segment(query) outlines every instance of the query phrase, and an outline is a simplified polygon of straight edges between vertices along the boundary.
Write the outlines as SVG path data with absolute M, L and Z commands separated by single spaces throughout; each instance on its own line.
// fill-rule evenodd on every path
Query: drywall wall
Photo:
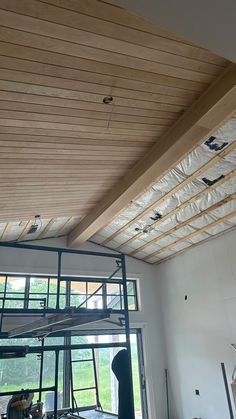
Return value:
M 172 32 L 200 46 L 208 49 L 234 62 L 236 61 L 236 51 L 235 47 L 236 31 L 235 19 L 236 13 L 236 4 L 235 0 L 197 0 L 199 1 L 180 0 L 113 0 L 113 3 L 157 23 Z
M 132 258 L 127 258 L 127 276 L 131 278 L 137 278 L 140 298 L 140 311 L 131 314 L 131 325 L 142 328 L 147 386 L 147 390 L 149 409 L 149 415 L 150 419 L 162 419 L 166 417 L 165 398 L 165 387 L 164 376 L 165 360 L 162 336 L 163 336 L 160 318 L 160 310 L 159 293 L 156 294 L 156 269 L 152 266 Z M 0 248 L 0 272 L 44 274 L 55 274 L 57 270 L 57 255 L 52 253 L 6 248 Z M 109 274 L 114 271 L 114 262 L 107 258 L 102 258 L 67 254 L 62 256 L 62 270 L 64 274 L 73 275 L 79 274 L 100 275 Z M 51 246 L 66 247 L 66 238 L 55 239 L 32 242 L 30 243 L 36 245 L 41 244 Z M 99 246 L 88 243 L 79 249 L 98 251 L 108 251 Z
M 171 393 L 171 419 L 190 419 L 194 418 L 211 419 L 229 419 L 229 414 L 220 366 L 221 361 L 225 363 L 229 382 L 231 381 L 231 374 L 236 363 L 236 352 L 231 348 L 231 344 L 236 342 L 236 230 L 198 246 L 177 257 L 157 266 L 157 276 L 160 287 L 163 315 L 167 360 L 170 377 Z M 200 396 L 195 396 L 195 389 L 200 390 Z

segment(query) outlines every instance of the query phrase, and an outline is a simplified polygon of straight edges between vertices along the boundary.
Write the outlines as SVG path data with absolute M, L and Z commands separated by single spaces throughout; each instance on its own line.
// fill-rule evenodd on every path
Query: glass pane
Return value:
M 92 283 L 88 283 L 88 294 L 92 294 L 96 292 L 100 292 L 101 294 L 101 291 L 97 291 L 101 288 L 102 284 L 100 283 L 96 283 L 90 282 Z
M 50 287 L 49 292 L 53 294 L 53 293 L 56 294 L 57 292 L 57 285 L 58 281 L 57 278 L 50 278 Z
M 4 276 L 0 276 L 0 293 L 3 293 L 5 288 L 5 283 L 6 277 Z
M 31 277 L 30 280 L 30 294 L 33 293 L 42 293 L 47 294 L 48 280 L 48 278 L 42 277 L 41 278 L 37 277 Z
M 78 307 L 78 306 L 84 302 L 85 302 L 86 298 L 86 295 L 78 295 L 74 294 L 76 295 L 71 295 L 70 304 L 72 306 Z
M 135 286 L 133 281 L 129 281 L 128 283 L 127 281 L 127 290 L 129 295 L 135 295 Z
M 56 306 L 56 299 L 57 301 L 56 295 L 49 295 L 48 307 L 51 308 L 55 308 Z
M 73 378 L 73 383 L 74 389 L 81 389 L 91 387 L 95 387 L 94 375 L 93 362 L 89 361 L 85 361 L 81 362 L 73 362 L 72 364 Z
M 83 407 L 96 405 L 95 390 L 85 390 L 87 391 L 83 391 L 75 392 L 74 395 L 75 399 L 78 406 L 79 407 Z
M 0 360 L 0 385 L 1 391 L 5 391 L 18 390 L 22 388 L 29 389 L 38 388 L 39 384 L 39 380 L 40 362 L 37 358 L 37 354 L 28 354 L 25 358 L 21 358 L 5 359 Z
M 29 308 L 35 308 L 39 309 L 45 307 L 43 306 L 47 306 L 47 300 L 46 295 L 36 294 L 32 294 L 34 295 L 30 295 L 30 299 L 28 304 Z
M 93 295 L 95 296 L 90 295 L 89 297 L 90 297 L 87 302 L 87 308 L 92 309 L 99 309 L 103 308 L 103 299 L 102 295 Z
M 90 349 L 80 349 L 76 350 L 72 350 L 71 352 L 72 360 L 83 360 L 85 361 L 89 359 L 92 359 L 92 350 Z M 79 344 L 80 343 L 87 343 L 87 341 L 83 342 L 80 340 Z M 73 341 L 72 343 L 79 343 Z M 82 336 L 81 338 L 83 338 Z
M 23 292 L 24 294 L 25 288 L 25 277 L 8 277 L 7 282 L 7 292 L 17 293 L 19 292 Z
M 106 289 L 107 287 L 107 294 L 120 295 L 120 285 L 118 284 L 107 284 Z
M 135 297 L 133 296 L 129 296 L 128 298 L 128 302 L 129 310 L 135 310 L 136 308 L 136 304 Z
M 44 352 L 43 375 L 43 387 L 50 387 L 55 385 L 55 352 L 54 351 L 50 352 Z M 59 390 L 58 399 L 58 409 L 63 407 L 62 399 L 63 401 L 63 365 L 64 353 L 61 351 L 59 354 L 59 358 L 58 381 L 58 392 Z M 45 405 L 46 410 L 53 410 L 54 406 L 54 391 L 49 391 L 47 392 L 43 392 L 42 397 L 42 401 Z M 63 338 L 50 338 L 53 339 L 52 344 L 60 344 L 63 342 Z M 50 344 L 47 338 L 47 345 Z
M 11 293 L 7 293 L 5 303 L 5 308 L 23 308 L 24 306 L 24 294 L 17 293 L 19 294 Z

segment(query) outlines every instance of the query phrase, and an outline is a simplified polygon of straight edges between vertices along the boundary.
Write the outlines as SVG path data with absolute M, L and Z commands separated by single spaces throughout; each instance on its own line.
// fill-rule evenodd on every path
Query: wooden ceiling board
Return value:
M 24 230 L 37 213 L 48 220 L 44 236 L 49 234 L 58 217 L 67 217 L 57 234 L 68 233 L 79 219 L 84 216 L 97 205 L 106 192 L 113 189 L 116 184 L 142 157 L 223 71 L 228 64 L 226 60 L 192 44 L 141 18 L 110 4 L 95 0 L 20 0 L 1 0 L 0 7 L 0 222 L 8 222 L 3 237 L 5 239 L 13 221 L 24 220 Z M 109 105 L 103 104 L 103 97 L 113 95 L 113 102 Z M 23 229 L 18 240 L 26 238 Z

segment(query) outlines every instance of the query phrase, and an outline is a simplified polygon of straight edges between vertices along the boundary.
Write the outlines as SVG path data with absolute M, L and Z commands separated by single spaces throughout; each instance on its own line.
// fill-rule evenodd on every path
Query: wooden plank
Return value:
M 57 147 L 63 147 L 65 146 L 72 149 L 73 148 L 79 149 L 81 147 L 90 147 L 95 149 L 100 148 L 100 149 L 109 147 L 110 149 L 119 150 L 117 149 L 128 150 L 135 149 L 140 150 L 144 150 L 148 148 L 152 143 L 152 141 L 147 142 L 143 141 L 134 141 L 131 137 L 131 140 L 121 140 L 117 142 L 107 139 L 103 140 L 99 138 L 97 139 L 91 139 L 64 137 L 66 138 L 61 137 L 37 135 L 28 135 L 27 132 L 23 135 L 21 130 L 18 134 L 14 133 L 0 133 L 0 140 L 1 144 L 11 145 L 18 144 L 22 144 L 23 146 L 29 144 L 33 147 L 41 147 L 41 146 L 50 148 Z
M 112 240 L 113 240 L 120 234 L 135 223 L 139 221 L 142 217 L 149 213 L 175 194 L 177 192 L 182 189 L 188 184 L 193 181 L 226 156 L 236 149 L 236 141 L 227 147 L 216 155 L 210 160 L 185 179 L 185 180 L 178 184 L 168 192 L 162 197 L 146 208 L 129 222 L 127 223 L 105 240 L 101 243 L 105 245 Z M 186 202 L 172 211 L 161 219 L 161 222 L 163 222 L 168 218 L 176 213 L 186 206 L 198 199 L 210 190 L 218 186 L 213 184 L 210 189 L 206 187 L 204 191 L 191 198 Z M 142 236 L 142 233 L 138 233 L 132 238 L 126 241 L 120 245 L 118 249 Z M 157 222 L 153 222 L 153 226 L 157 225 Z M 158 181 L 159 179 L 155 180 Z
M 86 126 L 89 132 L 90 127 L 97 127 L 98 129 L 103 128 L 112 130 L 112 128 L 119 129 L 127 130 L 127 134 L 131 130 L 150 131 L 159 132 L 164 129 L 170 124 L 163 123 L 165 124 L 157 123 L 158 124 L 131 122 L 118 122 L 110 120 L 104 120 L 85 118 L 79 118 L 68 116 L 54 115 L 20 111 L 2 110 L 0 108 L 0 116 L 1 120 L 6 120 L 6 126 L 9 119 L 12 120 L 35 121 L 40 122 L 65 124 L 69 126 L 78 125 L 82 127 Z
M 210 83 L 214 77 L 218 75 L 221 69 L 220 67 L 215 70 L 209 70 L 207 73 L 164 64 L 157 62 L 149 61 L 112 52 L 69 42 L 57 38 L 59 34 L 55 34 L 55 38 L 45 36 L 22 31 L 22 26 L 20 30 L 5 27 L 0 33 L 0 40 L 2 41 L 43 50 L 59 54 L 86 59 L 95 63 L 99 62 L 108 65 L 119 66 L 125 68 L 136 69 L 149 72 L 187 80 L 205 83 Z M 3 21 L 1 25 L 5 25 Z M 17 21 L 19 16 L 17 15 Z
M 47 138 L 54 137 L 62 137 L 66 138 L 71 141 L 71 139 L 86 139 L 107 140 L 111 140 L 118 141 L 116 140 L 126 141 L 124 140 L 131 141 L 135 141 L 133 140 L 144 142 L 144 136 L 139 134 L 138 136 L 131 135 L 127 137 L 125 134 L 121 134 L 94 132 L 81 132 L 65 131 L 61 130 L 39 129 L 16 127 L 9 127 L 1 126 L 1 133 L 6 133 L 7 135 L 12 134 L 21 134 L 31 136 L 29 135 L 38 136 L 46 136 Z M 148 136 L 146 134 L 145 139 L 147 136 L 147 141 L 152 141 L 157 140 L 158 136 L 155 132 Z
M 64 156 L 64 161 L 68 162 L 71 161 L 75 163 L 85 159 L 98 163 L 100 161 L 106 161 L 110 162 L 115 161 L 125 161 L 132 162 L 137 159 L 143 155 L 142 151 L 126 153 L 127 154 L 117 152 L 113 153 L 108 151 L 103 153 L 103 152 L 95 151 L 90 153 L 88 149 L 87 151 L 71 152 L 64 153 L 58 149 L 56 153 L 49 149 L 31 150 L 27 148 L 5 147 L 1 147 L 1 159 L 12 159 L 13 153 L 16 160 L 27 159 L 32 159 L 36 158 L 38 159 L 51 158 L 55 164 L 57 160 L 62 160 Z
M 62 108 L 65 109 L 65 112 L 72 110 L 72 112 L 86 112 L 84 111 L 100 113 L 108 111 L 109 117 L 112 115 L 119 117 L 121 115 L 134 116 L 138 117 L 157 118 L 162 118 L 170 120 L 175 121 L 179 114 L 179 113 L 160 110 L 156 110 L 126 107 L 127 106 L 112 106 L 110 107 L 101 103 L 96 103 L 88 102 L 77 100 L 73 100 L 55 97 L 46 96 L 42 96 L 26 93 L 20 93 L 0 90 L 1 98 L 10 102 L 15 101 L 22 103 L 34 104 L 38 105 L 58 107 L 60 112 Z
M 60 130 L 65 132 L 69 131 L 83 133 L 89 133 L 87 132 L 95 133 L 99 132 L 100 134 L 104 133 L 109 134 L 117 134 L 115 135 L 123 134 L 129 136 L 129 135 L 133 136 L 136 134 L 140 135 L 140 129 L 134 129 L 130 130 L 119 128 L 100 127 L 85 125 L 67 124 L 63 123 L 38 121 L 30 120 L 10 119 L 6 119 L 0 118 L 0 126 L 13 127 L 29 128 L 51 130 L 56 131 Z M 166 127 L 158 126 L 153 129 L 151 125 L 148 130 L 143 128 L 142 133 L 144 136 L 147 135 L 162 134 L 166 129 Z
M 223 69 L 225 65 L 221 66 L 215 64 L 193 59 L 172 53 L 151 48 L 148 46 L 142 46 L 106 36 L 95 34 L 90 31 L 86 31 L 69 27 L 71 21 L 65 22 L 65 13 L 60 10 L 60 16 L 63 20 L 63 25 L 59 25 L 48 21 L 54 18 L 58 10 L 55 8 L 49 17 L 45 6 L 41 8 L 41 15 L 45 20 L 39 20 L 35 9 L 33 10 L 37 19 L 25 15 L 25 11 L 27 14 L 28 4 L 17 1 L 17 5 L 22 5 L 20 12 L 24 14 L 18 14 L 2 10 L 0 16 L 0 25 L 7 26 L 22 31 L 22 29 L 28 33 L 30 39 L 32 34 L 53 38 L 67 42 L 68 48 L 68 52 L 82 57 L 88 59 L 131 67 L 135 68 L 135 62 L 137 68 L 145 70 L 150 69 L 150 71 L 162 74 L 166 74 L 177 77 L 195 80 L 193 73 L 199 73 L 197 80 L 206 81 L 200 74 L 209 74 L 215 76 L 219 74 Z M 15 0 L 2 0 L 4 6 L 8 8 L 10 3 Z M 176 68 L 176 74 L 172 73 L 170 67 Z M 72 15 L 78 20 L 77 14 Z M 39 3 L 35 2 L 36 8 Z M 34 0 L 30 0 L 31 5 Z M 80 51 L 78 55 L 78 46 Z M 127 60 L 125 64 L 124 58 Z M 32 45 L 35 45 L 33 40 Z M 116 58 L 119 58 L 119 63 Z
M 158 254 L 170 249 L 171 248 L 178 244 L 188 240 L 208 230 L 209 229 L 214 227 L 222 223 L 223 222 L 228 220 L 236 216 L 236 211 L 234 211 L 230 213 L 223 216 L 215 221 L 200 229 L 189 234 L 182 238 L 177 240 L 171 244 L 161 249 L 160 250 Z
M 144 101 L 158 103 L 164 103 L 182 106 L 184 108 L 192 103 L 197 96 L 197 95 L 192 94 L 187 97 L 180 95 L 174 96 L 158 93 L 118 88 L 115 86 L 106 86 L 94 83 L 91 80 L 93 80 L 93 75 L 91 75 L 91 79 L 90 82 L 83 82 L 75 80 L 68 80 L 65 76 L 60 78 L 52 75 L 48 76 L 37 74 L 33 74 L 23 71 L 8 69 L 0 69 L 0 79 L 3 80 L 30 84 L 42 86 L 54 87 L 60 89 L 63 85 L 63 90 L 70 90 L 71 92 L 78 91 L 85 101 L 91 101 L 91 97 L 96 99 L 97 95 L 101 95 L 98 102 L 102 103 L 103 98 L 108 95 L 112 95 L 117 101 L 125 98 L 134 100 L 135 106 L 140 101 Z M 141 104 L 135 107 L 142 108 Z
M 223 184 L 227 181 L 231 179 L 236 176 L 236 169 L 235 169 L 223 178 L 216 183 L 208 187 L 194 196 L 189 200 L 185 202 L 179 206 L 174 210 L 165 215 L 161 221 L 162 222 L 166 221 L 166 220 L 171 218 L 173 215 L 177 214 L 192 203 L 200 199 L 211 191 Z M 133 252 L 132 251 L 132 255 L 145 249 L 151 245 L 155 243 L 156 243 L 157 239 L 153 239 L 146 243 L 142 246 L 137 249 Z M 164 237 L 168 236 L 173 231 L 175 231 L 175 226 L 174 228 L 167 231 L 159 236 L 158 239 L 159 240 Z M 185 225 L 189 224 L 188 223 L 187 221 Z M 123 247 L 123 243 L 121 247 Z M 188 220 L 191 221 L 191 219 Z
M 139 26 L 132 29 L 130 27 L 130 22 L 132 22 L 134 15 L 125 11 L 122 12 L 122 18 L 118 20 L 120 9 L 115 8 L 113 16 L 116 20 L 115 24 L 110 22 L 108 18 L 111 7 L 102 16 L 102 20 L 98 19 L 99 14 L 101 14 L 101 2 L 96 8 L 96 15 L 94 10 L 93 15 L 89 15 L 88 6 L 88 2 L 73 2 L 73 7 L 67 7 L 67 4 L 71 6 L 72 2 L 61 2 L 62 9 L 48 5 L 45 1 L 43 5 L 32 0 L 27 2 L 8 1 L 2 0 L 1 7 L 6 10 L 11 10 L 18 13 L 34 17 L 59 24 L 70 28 L 91 33 L 98 38 L 104 39 L 108 38 L 113 40 L 116 39 L 125 44 L 135 43 L 137 50 L 140 45 L 147 48 L 151 48 L 155 51 L 161 52 L 161 51 L 184 57 L 188 57 L 205 62 L 223 66 L 221 65 L 227 64 L 225 60 L 201 48 L 188 45 L 186 41 L 180 42 L 174 34 L 169 40 L 169 33 L 165 31 L 162 37 L 163 31 L 155 25 L 135 16 L 139 21 Z M 150 32 L 150 27 L 155 28 L 156 36 L 146 33 Z M 125 15 L 128 25 L 122 24 Z M 145 25 L 146 31 L 142 30 L 143 25 Z
M 94 61 L 76 56 L 66 55 L 66 50 L 62 51 L 59 53 L 40 48 L 40 56 L 38 52 L 38 48 L 31 48 L 17 43 L 17 35 L 15 33 L 20 31 L 14 31 L 15 36 L 11 38 L 8 30 L 6 36 L 3 36 L 0 30 L 0 37 L 1 45 L 4 44 L 8 45 L 7 47 L 8 55 L 21 58 L 24 53 L 24 58 L 33 61 L 52 64 L 75 69 L 92 72 L 96 69 L 96 73 L 132 80 L 164 85 L 176 88 L 176 87 L 194 91 L 195 92 L 201 92 L 209 82 L 207 82 L 177 78 L 175 74 L 173 76 L 146 71 L 138 69 L 139 68 L 124 67 L 120 65 L 110 64 L 107 62 Z
M 102 201 L 72 232 L 69 237 L 69 246 L 75 246 L 87 240 L 91 237 L 99 230 L 106 225 L 132 200 L 143 190 L 149 186 L 158 176 L 163 175 L 169 171 L 171 167 L 175 166 L 188 153 L 205 138 L 210 135 L 222 124 L 236 112 L 236 66 L 232 64 L 228 68 L 219 78 L 192 106 L 152 148 L 144 157 L 141 161 L 136 164 L 131 173 L 123 178 L 115 188 L 104 197 Z
M 3 54 L 10 54 L 14 45 L 2 42 L 0 42 L 1 66 L 2 69 L 17 70 L 23 71 L 28 73 L 55 77 L 59 79 L 63 79 L 88 83 L 92 82 L 104 88 L 104 95 L 105 93 L 105 89 L 110 88 L 119 88 L 123 90 L 129 90 L 148 93 L 152 93 L 185 98 L 185 100 L 192 100 L 200 93 L 193 91 L 184 89 L 180 87 L 169 86 L 165 84 L 156 84 L 146 81 L 134 80 L 102 74 L 90 71 L 86 71 L 57 65 L 52 65 L 48 63 L 34 62 L 31 56 L 31 61 L 26 59 L 24 52 L 19 46 L 18 54 L 21 58 L 5 56 Z M 35 54 L 35 59 L 37 58 Z
M 174 120 L 173 116 L 169 118 L 167 117 L 149 117 L 135 116 L 123 114 L 117 114 L 101 112 L 83 110 L 79 110 L 70 108 L 64 108 L 56 106 L 52 106 L 19 102 L 14 102 L 9 100 L 5 101 L 1 100 L 0 103 L 0 109 L 5 110 L 27 112 L 42 114 L 67 116 L 92 120 L 100 120 L 124 122 L 144 124 L 160 125 L 164 125 L 169 126 Z
M 64 142 L 43 142 L 48 140 L 43 136 L 44 141 L 41 142 L 31 141 L 31 139 L 24 137 L 24 140 L 17 139 L 17 135 L 14 140 L 2 140 L 0 134 L 0 147 L 4 152 L 4 150 L 9 152 L 10 148 L 13 153 L 16 148 L 16 152 L 18 149 L 25 150 L 23 151 L 29 150 L 29 152 L 37 152 L 37 150 L 43 150 L 50 153 L 51 148 L 55 150 L 55 153 L 60 152 L 58 153 L 64 152 L 67 154 L 78 152 L 84 152 L 89 150 L 91 153 L 96 152 L 104 152 L 105 154 L 114 153 L 118 152 L 121 155 L 126 155 L 130 152 L 142 152 L 148 148 L 147 146 L 143 146 L 132 144 L 132 143 L 128 145 L 124 143 L 124 147 L 119 143 L 116 145 L 111 142 L 99 145 L 99 142 L 87 144 L 78 142 L 74 144 L 67 143 L 66 139 L 64 139 Z
M 20 82 L 14 81 L 0 80 L 0 89 L 5 91 L 37 95 L 51 97 L 67 99 L 77 101 L 82 101 L 91 102 L 97 104 L 103 104 L 103 99 L 105 95 L 84 92 L 82 91 L 70 90 L 62 88 L 46 86 Z M 162 111 L 173 112 L 180 112 L 187 108 L 185 105 L 179 105 L 168 103 L 145 101 L 134 99 L 125 98 L 117 96 L 115 97 L 113 102 L 113 106 L 130 107 L 141 109 L 148 109 L 156 111 L 158 110 Z

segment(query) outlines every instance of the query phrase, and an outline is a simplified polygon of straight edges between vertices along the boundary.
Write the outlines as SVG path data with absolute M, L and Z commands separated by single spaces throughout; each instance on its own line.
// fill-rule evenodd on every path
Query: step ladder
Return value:
M 92 348 L 91 351 L 91 357 L 87 359 L 72 359 L 72 352 L 70 349 L 70 381 L 71 391 L 72 411 L 88 410 L 97 409 L 98 409 L 102 411 L 102 407 L 99 398 L 98 382 L 97 371 L 95 352 L 94 348 Z M 73 366 L 77 363 L 89 363 L 87 362 L 92 363 L 93 369 L 93 377 L 94 385 L 90 387 L 78 388 L 74 388 L 73 370 Z M 93 389 L 95 393 L 96 405 L 90 406 L 78 406 L 75 395 L 76 392 L 88 391 Z

